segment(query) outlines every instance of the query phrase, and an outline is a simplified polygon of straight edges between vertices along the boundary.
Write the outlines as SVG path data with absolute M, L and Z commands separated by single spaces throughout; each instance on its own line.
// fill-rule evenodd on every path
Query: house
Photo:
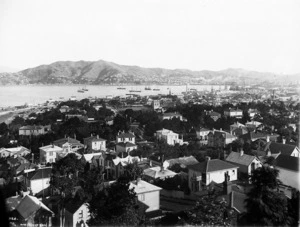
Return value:
M 270 150 L 271 154 L 276 154 L 280 153 L 281 155 L 297 157 L 298 158 L 300 158 L 300 152 L 299 148 L 295 145 L 289 144 L 285 144 L 285 139 L 283 139 L 283 143 L 270 142 L 266 144 L 265 149 L 264 147 L 264 151 L 267 155 L 268 150 L 269 152 Z
M 57 159 L 59 159 L 59 154 L 63 153 L 64 149 L 53 144 L 51 145 L 44 146 L 39 148 L 40 152 L 40 163 L 52 163 L 56 162 Z
M 116 137 L 116 143 L 119 143 L 124 142 L 122 143 L 129 142 L 135 144 L 135 135 L 133 133 L 129 132 L 127 133 L 123 132 L 122 134 L 120 131 Z
M 27 193 L 23 193 L 23 195 L 19 195 L 7 198 L 5 202 L 6 202 L 6 206 L 8 211 L 9 220 L 11 224 L 17 225 L 28 226 L 38 226 L 42 225 L 47 226 L 51 226 L 52 221 L 51 220 L 54 215 L 54 213 L 44 204 L 37 198 L 33 196 L 28 195 Z
M 155 166 L 150 168 L 144 169 L 144 178 L 149 181 L 151 182 L 155 180 L 160 179 L 171 178 L 178 174 L 168 169 L 166 169 L 162 166 Z
M 207 157 L 207 160 L 203 162 L 196 164 L 188 166 L 188 174 L 189 188 L 190 188 L 192 192 L 196 192 L 201 191 L 201 190 L 206 188 L 211 182 L 219 183 L 223 183 L 225 179 L 225 172 L 229 177 L 229 181 L 232 181 L 237 180 L 237 171 L 239 167 L 235 165 L 229 163 L 218 159 L 212 159 L 211 161 L 210 157 Z
M 221 118 L 221 114 L 217 112 L 211 111 L 207 114 L 216 122 L 219 118 L 220 119 Z
M 29 161 L 25 158 L 21 156 L 14 156 L 7 158 L 6 163 L 7 161 L 7 163 L 10 167 L 15 169 L 16 168 L 20 165 L 23 164 L 29 163 Z
M 179 134 L 173 132 L 173 131 L 166 129 L 162 128 L 164 129 L 156 131 L 156 137 L 158 140 L 162 140 L 166 142 L 167 144 L 172 145 L 176 145 L 174 144 L 179 143 L 181 146 L 183 143 L 183 139 L 179 139 Z
M 239 173 L 243 173 L 249 175 L 256 169 L 262 166 L 261 161 L 255 156 L 244 154 L 244 151 L 242 150 L 239 152 L 231 152 L 229 155 L 226 159 L 226 161 L 235 165 L 239 167 Z
M 228 108 L 230 109 L 224 110 L 224 116 L 229 117 L 242 118 L 243 116 L 243 111 L 239 109 L 234 109 Z
M 73 138 L 67 137 L 68 138 L 64 138 L 57 140 L 56 139 L 53 143 L 54 145 L 59 147 L 62 148 L 65 153 L 71 152 L 75 152 L 82 148 L 84 148 L 84 145 L 77 140 Z
M 66 227 L 72 227 L 83 226 L 87 226 L 87 223 L 85 223 L 89 220 L 90 216 L 88 205 L 89 204 L 82 202 L 84 201 L 80 201 L 73 199 L 68 200 L 65 205 L 64 219 L 64 223 Z
M 214 130 L 214 128 L 208 135 L 208 146 L 215 147 L 224 147 L 228 144 L 232 143 L 233 141 L 237 139 L 237 137 L 227 132 L 222 130 L 223 129 L 218 130 Z
M 208 135 L 211 130 L 201 127 L 203 128 L 201 128 L 197 130 L 196 131 L 197 140 L 198 138 L 202 144 L 207 144 L 208 136 Z
M 182 157 L 173 159 L 165 160 L 163 163 L 164 170 L 165 169 L 172 167 L 173 165 L 178 164 L 183 168 L 185 168 L 189 165 L 191 165 L 199 163 L 195 157 L 193 156 L 190 156 L 186 157 Z
M 47 191 L 50 185 L 50 180 L 52 169 L 52 167 L 46 167 L 44 168 L 36 169 L 36 170 L 28 172 L 24 174 L 25 185 L 30 189 L 33 195 L 39 194 L 42 193 L 46 193 L 47 195 Z
M 300 190 L 299 181 L 300 177 L 299 168 L 299 158 L 294 156 L 289 156 L 281 154 L 276 159 L 276 168 L 279 170 L 279 174 L 278 179 L 285 185 L 293 187 L 297 189 L 298 190 Z
M 139 160 L 141 159 L 137 156 L 131 156 L 127 153 L 126 152 L 122 152 L 120 153 L 112 159 L 113 164 L 114 166 L 113 177 L 116 178 L 120 177 L 124 172 L 124 167 L 132 163 L 141 161 Z
M 184 120 L 183 116 L 179 113 L 175 112 L 175 113 L 170 112 L 172 113 L 163 113 L 162 117 L 160 118 L 163 120 L 170 120 L 174 118 L 178 118 L 181 122 L 182 121 Z
M 88 149 L 97 150 L 95 151 L 102 150 L 106 150 L 106 140 L 101 138 L 100 139 L 98 135 L 97 136 L 93 136 L 86 138 L 84 138 L 84 144 Z
M 235 124 L 230 125 L 230 132 L 232 132 L 234 130 L 238 128 L 246 128 L 246 126 L 245 125 L 238 122 L 233 123 Z
M 59 111 L 62 113 L 66 113 L 70 111 L 70 107 L 66 105 L 64 105 L 60 107 Z
M 99 152 L 95 153 L 83 154 L 83 156 L 82 156 L 86 163 L 87 162 L 94 165 L 92 166 L 95 167 L 99 165 L 100 166 L 104 166 L 104 156 L 103 152 Z
M 245 141 L 252 141 L 252 142 L 259 139 L 263 139 L 267 141 L 268 143 L 270 140 L 275 141 L 276 141 L 278 136 L 280 135 L 277 134 L 269 135 L 265 133 L 252 131 L 253 132 L 248 131 L 248 133 L 241 135 L 240 138 L 241 138 Z
M 45 134 L 49 132 L 50 130 L 51 132 L 51 125 L 41 126 L 37 126 L 33 125 L 35 126 L 27 125 L 29 126 L 23 126 L 19 128 L 19 135 L 28 136 L 36 136 Z
M 160 102 L 160 100 L 153 100 L 152 105 L 153 110 L 161 109 Z
M 156 211 L 160 209 L 160 191 L 162 188 L 156 186 L 140 179 L 141 178 L 137 178 L 137 180 L 131 182 L 129 187 L 130 189 L 134 189 L 135 194 L 136 193 L 138 201 L 139 201 L 146 205 L 148 208 L 146 209 L 146 213 L 152 212 Z
M 1 148 L 0 151 L 0 157 L 17 156 L 25 156 L 31 153 L 31 151 L 25 147 L 21 146 L 17 146 L 19 147 L 9 148 Z
M 116 146 L 116 152 L 118 153 L 122 152 L 126 152 L 128 153 L 133 150 L 137 149 L 137 145 L 133 143 L 129 142 L 119 142 L 121 143 L 117 143 Z

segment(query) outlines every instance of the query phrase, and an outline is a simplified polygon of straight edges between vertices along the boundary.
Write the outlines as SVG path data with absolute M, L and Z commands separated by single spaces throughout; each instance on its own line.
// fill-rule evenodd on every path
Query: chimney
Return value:
M 284 138 L 282 138 L 282 144 L 285 144 L 286 143 L 286 139 Z
M 232 183 L 229 181 L 229 179 L 230 181 L 229 176 L 227 172 L 223 175 L 226 175 L 224 176 L 223 189 L 223 193 L 226 194 L 230 194 L 232 191 Z
M 222 131 L 222 128 L 220 128 L 220 131 Z
M 136 181 L 136 185 L 139 185 L 141 182 L 141 178 L 139 177 L 137 177 Z
M 270 139 L 269 134 L 266 138 L 266 141 L 269 142 L 270 142 Z
M 99 135 L 97 135 L 97 139 L 99 139 Z
M 34 154 L 32 152 L 32 164 L 34 161 Z
M 244 154 L 244 152 L 242 148 L 240 151 L 240 156 L 243 156 Z
M 271 152 L 270 149 L 268 149 L 267 154 L 268 158 L 269 157 L 271 156 Z
M 210 161 L 211 159 L 211 157 L 209 156 L 207 156 L 205 157 L 206 161 Z
M 76 139 L 76 134 L 74 132 L 74 139 Z

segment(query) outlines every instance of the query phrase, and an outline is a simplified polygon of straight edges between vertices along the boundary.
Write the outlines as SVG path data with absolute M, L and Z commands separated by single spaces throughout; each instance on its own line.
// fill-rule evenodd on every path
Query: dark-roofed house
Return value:
M 215 147 L 224 147 L 228 144 L 232 143 L 233 141 L 237 139 L 237 137 L 225 131 L 221 130 L 212 130 L 208 135 L 208 146 Z
M 25 182 L 26 186 L 32 191 L 33 195 L 35 195 L 47 191 L 50 185 L 50 180 L 52 169 L 52 167 L 45 167 L 47 168 L 43 168 L 37 169 L 34 171 L 29 172 L 24 174 Z
M 229 181 L 232 181 L 237 180 L 237 171 L 239 167 L 230 163 L 217 159 L 212 159 L 212 160 L 208 157 L 206 161 L 196 164 L 188 166 L 188 174 L 189 188 L 190 188 L 192 192 L 196 192 L 200 191 L 212 182 L 219 183 L 223 183 L 225 179 L 225 173 L 227 173 L 229 177 Z
M 122 152 L 127 152 L 127 153 L 135 149 L 137 149 L 137 145 L 133 143 L 129 142 L 121 142 L 117 144 L 116 145 L 116 151 L 117 153 Z
M 6 204 L 8 209 L 8 213 L 10 220 L 11 223 L 18 221 L 15 224 L 23 226 L 41 226 L 39 225 L 47 226 L 51 226 L 51 219 L 54 214 L 51 210 L 38 199 L 36 197 L 28 195 L 25 195 L 21 196 L 17 196 L 11 197 L 6 199 Z
M 89 212 L 88 205 L 82 201 L 74 200 L 76 199 L 72 199 L 68 201 L 67 202 L 65 206 L 65 222 L 64 220 L 65 226 L 72 227 L 83 226 L 87 226 L 87 224 L 86 223 L 89 218 L 90 213 Z
M 84 145 L 87 146 L 88 149 L 97 150 L 95 151 L 104 150 L 105 152 L 106 148 L 106 140 L 101 138 L 100 139 L 98 135 L 97 136 L 93 136 L 85 138 L 84 139 Z
M 54 141 L 53 144 L 59 147 L 63 148 L 64 152 L 68 153 L 69 152 L 74 152 L 84 147 L 84 145 L 77 140 L 73 138 L 67 137 L 68 138 L 64 138 L 57 140 Z
M 269 150 L 271 153 L 272 154 L 276 154 L 281 153 L 282 155 L 291 156 L 295 157 L 300 158 L 300 153 L 299 148 L 295 145 L 288 144 L 282 143 L 271 142 L 267 143 L 264 150 L 266 154 Z
M 7 148 L 1 148 L 0 151 L 0 157 L 17 156 L 25 156 L 31 153 L 31 152 L 28 148 L 21 146 L 17 146 L 19 147 Z
M 211 118 L 215 121 L 217 121 L 220 117 L 221 119 L 221 114 L 217 112 L 212 111 L 208 113 Z
M 174 118 L 177 118 L 181 121 L 183 121 L 183 117 L 180 113 L 174 112 L 176 113 L 164 113 L 162 116 L 162 120 L 170 120 Z
M 133 133 L 129 132 L 127 133 L 123 132 L 122 134 L 120 131 L 116 137 L 116 143 L 127 142 L 129 142 L 135 144 L 135 135 Z
M 291 156 L 283 155 L 279 155 L 276 160 L 276 164 L 277 168 L 279 171 L 279 180 L 281 180 L 284 185 L 290 186 L 295 188 L 298 190 L 300 189 L 299 182 L 300 177 L 299 170 L 299 158 Z
M 239 152 L 231 152 L 227 158 L 226 157 L 226 161 L 235 165 L 239 167 L 239 173 L 242 173 L 250 175 L 252 172 L 253 171 L 258 168 L 261 167 L 261 162 L 256 156 L 244 154 L 244 151 L 242 150 Z

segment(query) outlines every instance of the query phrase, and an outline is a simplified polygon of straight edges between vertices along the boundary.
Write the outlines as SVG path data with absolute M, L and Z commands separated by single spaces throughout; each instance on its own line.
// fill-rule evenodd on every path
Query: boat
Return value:
M 76 96 L 71 96 L 70 100 L 76 100 Z
M 147 87 L 146 85 L 145 90 L 153 90 L 148 86 Z
M 126 88 L 124 87 L 117 87 L 118 90 L 126 90 Z
M 86 85 L 85 87 L 81 89 L 84 91 L 88 91 L 90 90 L 86 88 Z
M 77 92 L 82 93 L 86 92 L 82 89 L 78 89 Z
M 141 92 L 141 90 L 136 90 L 133 89 L 129 90 L 129 92 Z
M 160 89 L 156 88 L 154 89 L 152 90 L 154 91 L 160 91 Z

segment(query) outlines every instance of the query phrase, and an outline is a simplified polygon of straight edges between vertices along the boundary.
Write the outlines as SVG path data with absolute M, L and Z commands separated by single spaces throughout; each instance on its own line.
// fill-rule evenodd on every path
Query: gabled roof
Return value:
M 60 147 L 55 145 L 47 145 L 45 146 L 39 148 L 39 149 L 44 151 L 47 152 L 52 152 L 50 151 L 56 152 L 60 152 L 64 150 Z
M 131 133 L 122 133 L 119 135 L 117 135 L 117 138 L 135 138 L 135 136 Z
M 270 142 L 266 144 L 265 151 L 269 149 L 271 152 L 272 153 L 280 153 L 284 155 L 291 156 L 292 152 L 296 149 L 297 149 L 297 146 L 295 145 L 279 143 L 274 142 Z
M 91 162 L 92 158 L 96 156 L 102 156 L 102 152 L 97 152 L 99 153 L 95 153 L 83 154 L 83 155 L 86 161 L 87 162 Z
M 83 145 L 80 143 L 81 142 L 73 138 L 67 137 L 68 138 L 64 138 L 56 140 L 53 142 L 54 144 L 60 147 L 62 147 L 63 144 L 68 143 L 72 144 L 73 145 Z
M 79 208 L 85 204 L 84 201 L 82 201 L 74 199 L 71 199 L 67 201 L 65 205 L 66 210 L 70 212 L 72 214 L 74 214 Z
M 146 193 L 147 192 L 158 191 L 162 189 L 162 188 L 156 186 L 145 181 L 141 180 L 137 181 L 139 182 L 135 181 L 130 182 L 130 184 L 129 188 L 131 189 L 133 188 L 136 194 Z
M 157 167 L 152 167 L 144 170 L 144 175 L 151 177 L 155 179 L 160 178 L 172 177 L 178 174 L 168 169 L 166 169 L 162 170 L 160 166 L 155 166 Z
M 257 159 L 258 160 L 255 156 L 244 154 L 242 155 L 238 152 L 231 152 L 227 158 L 226 157 L 226 161 L 231 162 L 242 165 L 249 166 L 253 161 L 253 160 Z
M 195 157 L 194 156 L 191 156 L 187 157 L 182 157 L 173 159 L 165 160 L 165 162 L 168 162 L 170 166 L 171 166 L 177 163 L 180 164 L 182 164 L 186 166 L 195 164 L 199 163 Z
M 37 211 L 40 209 L 46 210 L 47 211 L 52 215 L 54 214 L 51 210 L 35 197 L 33 196 L 26 195 L 21 201 L 17 207 L 16 208 L 16 209 L 24 219 L 26 219 L 32 215 Z
M 210 112 L 209 115 L 212 116 L 216 116 L 220 117 L 222 115 L 220 113 L 216 112 L 212 111 L 214 112 Z
M 211 159 L 213 160 L 208 160 L 197 164 L 191 165 L 190 165 L 186 168 L 200 172 L 205 173 L 212 172 L 216 171 L 229 169 L 238 168 L 238 167 L 234 165 L 224 161 L 217 159 Z
M 202 128 L 204 127 L 200 128 L 199 130 L 196 130 L 201 132 L 212 131 L 206 128 Z
M 246 212 L 245 199 L 246 201 L 247 196 L 246 194 L 234 191 L 232 191 L 231 194 L 231 207 L 235 209 L 238 213 L 241 213 Z
M 214 136 L 224 137 L 225 139 L 236 138 L 236 136 L 232 135 L 229 133 L 225 131 L 223 131 L 215 130 L 213 133 Z
M 282 154 L 278 156 L 276 160 L 276 166 L 282 168 L 293 171 L 299 172 L 299 159 L 300 158 L 291 156 L 283 155 Z
M 176 113 L 172 112 L 173 113 L 164 113 L 163 115 L 164 117 L 173 116 L 183 116 L 179 113 Z
M 48 167 L 44 168 L 38 169 L 34 171 L 28 173 L 28 179 L 31 180 L 37 180 L 46 178 L 50 178 L 52 170 L 52 167 Z
M 39 130 L 44 128 L 44 126 L 37 126 L 33 125 L 35 126 L 29 125 L 25 126 L 23 126 L 18 129 L 21 130 Z

